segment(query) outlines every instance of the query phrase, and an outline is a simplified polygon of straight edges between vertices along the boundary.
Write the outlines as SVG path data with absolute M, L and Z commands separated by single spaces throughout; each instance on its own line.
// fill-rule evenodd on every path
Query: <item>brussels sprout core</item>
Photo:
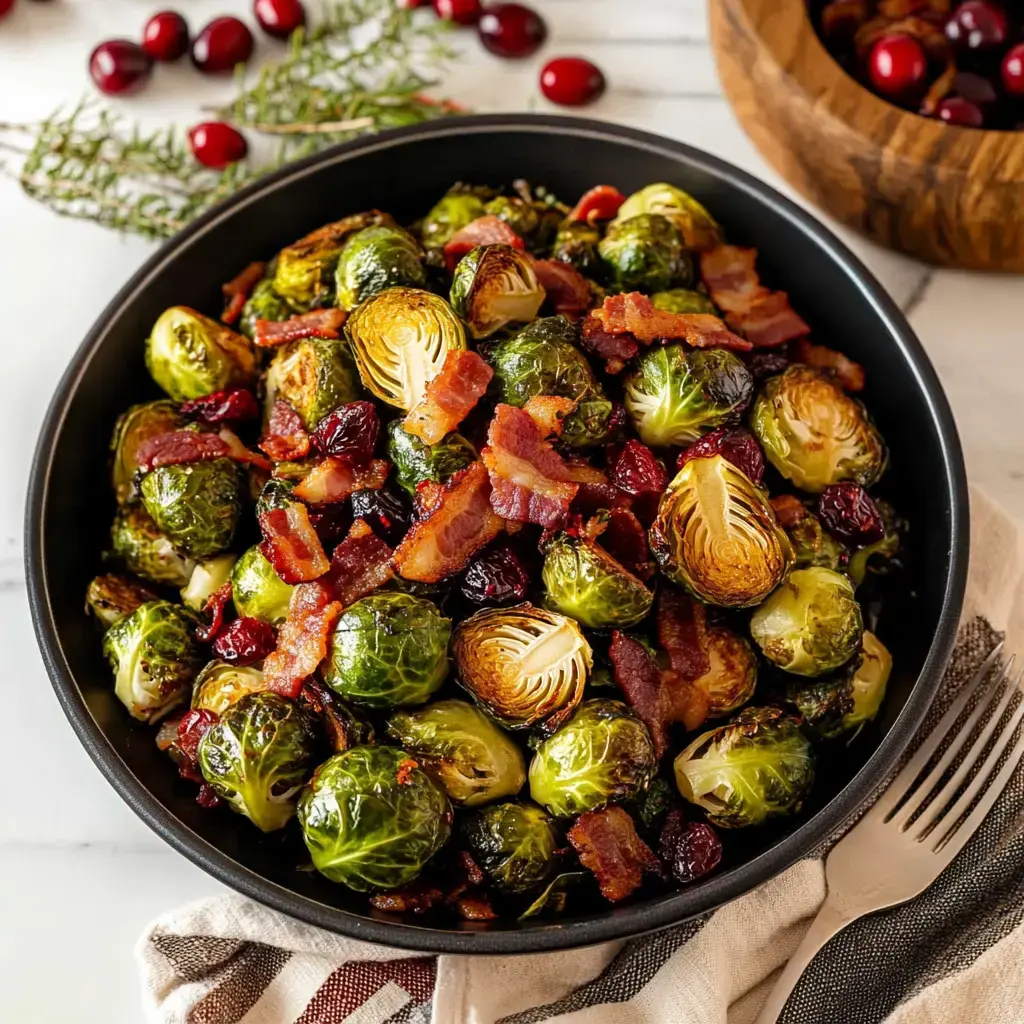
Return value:
M 262 672 L 257 668 L 234 665 L 219 661 L 211 661 L 203 669 L 195 680 L 191 703 L 193 709 L 208 710 L 220 715 L 247 694 L 265 691 Z
M 188 582 L 180 591 L 183 604 L 195 611 L 201 611 L 205 606 L 209 598 L 229 580 L 237 557 L 232 554 L 225 554 L 197 563 L 190 576 Z
M 467 323 L 471 335 L 476 339 L 488 337 L 507 324 L 533 321 L 544 300 L 545 292 L 538 280 L 530 258 L 526 254 L 507 245 L 494 244 L 474 248 L 460 261 L 454 273 L 450 297 L 453 308 Z

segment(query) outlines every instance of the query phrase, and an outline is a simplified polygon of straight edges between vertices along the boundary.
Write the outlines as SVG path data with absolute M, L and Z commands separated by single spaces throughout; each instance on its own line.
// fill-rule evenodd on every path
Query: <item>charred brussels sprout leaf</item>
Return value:
M 610 802 L 632 800 L 648 785 L 657 768 L 657 759 L 648 730 L 626 705 L 616 700 L 597 699 L 584 702 L 570 720 L 538 747 L 528 769 L 531 798 L 557 817 L 573 816 L 602 808 Z
M 428 213 L 420 225 L 420 236 L 424 246 L 428 249 L 441 249 L 457 231 L 485 214 L 484 203 L 474 192 L 454 190 L 443 196 Z
M 132 715 L 142 721 L 155 721 L 184 699 L 202 663 L 193 635 L 194 620 L 183 607 L 160 600 L 147 602 L 114 623 L 104 636 L 103 650 L 115 674 L 115 693 Z
M 753 407 L 751 426 L 772 465 L 785 477 L 805 491 L 819 493 L 830 484 L 850 479 L 867 488 L 877 481 L 885 469 L 886 455 L 883 441 L 860 404 L 815 370 L 797 364 L 766 382 Z
M 519 894 L 533 889 L 548 879 L 555 869 L 557 838 L 553 822 L 545 812 L 532 804 L 502 803 L 477 812 L 464 821 L 464 834 L 474 858 L 486 872 L 494 886 L 504 893 Z
M 752 374 L 732 352 L 716 349 L 687 350 L 681 343 L 667 346 L 653 347 L 643 354 L 624 382 L 624 406 L 641 440 L 651 446 L 687 446 L 712 429 L 735 421 L 751 399 L 754 386 Z
M 425 703 L 444 681 L 448 672 L 447 646 L 451 633 L 451 621 L 442 616 L 431 601 L 406 594 L 390 592 L 375 594 L 357 601 L 343 612 L 329 640 L 327 659 L 323 668 L 324 681 L 344 698 L 356 704 L 370 707 L 387 708 Z
M 795 552 L 794 568 L 823 567 L 837 571 L 842 564 L 845 553 L 843 546 L 821 527 L 820 519 L 808 512 L 802 519 L 787 531 Z
M 243 494 L 242 481 L 237 465 L 231 459 L 219 459 L 158 467 L 142 478 L 140 489 L 145 508 L 161 531 L 166 534 L 177 549 L 196 558 L 208 558 L 225 550 L 231 543 L 241 510 Z
M 799 809 L 814 780 L 813 752 L 796 719 L 777 708 L 747 708 L 726 724 L 702 734 L 677 756 L 673 765 L 679 793 L 688 801 L 703 809 L 712 823 L 722 828 L 736 828 L 760 824 L 769 818 L 794 813 Z
M 562 721 L 579 702 L 592 661 L 591 649 L 576 623 L 565 616 L 524 603 L 510 608 L 483 609 L 458 625 L 455 633 L 453 649 L 461 684 L 500 723 L 511 729 L 524 728 L 546 720 Z
M 312 431 L 323 417 L 339 406 L 361 398 L 356 370 L 351 351 L 343 340 L 317 339 L 304 339 L 287 343 L 277 350 L 269 366 L 266 377 L 266 407 L 268 412 L 279 398 L 292 406 L 301 418 L 306 429 Z
M 449 838 L 452 816 L 451 805 L 442 790 L 402 751 L 388 746 L 361 746 L 333 756 L 319 766 L 299 802 L 298 818 L 315 867 L 330 880 L 361 892 L 377 888 L 394 888 L 412 881 Z
M 599 275 L 602 264 L 597 250 L 601 236 L 598 228 L 583 222 L 573 222 L 561 226 L 555 238 L 551 257 L 572 266 L 585 276 L 592 277 Z
M 156 594 L 139 581 L 127 576 L 115 574 L 105 574 L 95 578 L 90 582 L 86 596 L 86 611 L 92 613 L 104 629 L 108 628 L 124 616 L 130 614 L 143 604 L 156 598 Z
M 857 652 L 861 643 L 863 627 L 860 607 L 855 598 L 853 585 L 845 575 L 821 567 L 793 571 L 786 582 L 755 611 L 751 619 L 751 634 L 767 658 L 784 670 L 796 675 L 813 677 L 820 676 L 841 666 Z
M 189 581 L 196 565 L 193 559 L 179 553 L 166 535 L 160 531 L 153 519 L 142 506 L 124 508 L 117 513 L 111 531 L 111 554 L 121 561 L 129 572 L 151 582 L 164 584 L 174 587 L 184 587 Z
M 708 718 L 718 718 L 727 715 L 749 701 L 754 693 L 757 680 L 757 661 L 751 645 L 744 639 L 725 627 L 713 626 L 708 628 L 707 634 L 710 669 L 694 682 L 708 697 Z
M 220 715 L 246 695 L 260 692 L 266 689 L 263 680 L 263 673 L 255 667 L 238 666 L 215 660 L 206 665 L 195 680 L 192 693 L 191 708 L 210 711 Z
M 497 196 L 486 203 L 483 214 L 496 216 L 507 223 L 517 235 L 525 239 L 536 231 L 540 222 L 540 215 L 537 208 L 532 204 L 519 197 L 503 196 Z
M 178 402 L 201 397 L 226 388 L 252 386 L 256 375 L 256 358 L 250 340 L 223 325 L 187 307 L 175 306 L 165 311 L 156 322 L 146 343 L 145 358 L 148 371 L 158 385 L 173 399 Z
M 202 611 L 210 597 L 225 584 L 229 581 L 233 567 L 236 561 L 236 555 L 228 553 L 200 562 L 196 564 L 187 582 L 180 590 L 181 599 L 186 606 L 194 611 Z
M 142 443 L 153 437 L 179 429 L 185 424 L 174 403 L 168 400 L 158 400 L 133 406 L 120 416 L 115 426 L 110 446 L 112 454 L 112 483 L 118 504 L 123 504 L 137 498 L 134 476 L 139 467 L 137 454 Z
M 716 308 L 709 298 L 701 292 L 682 288 L 677 288 L 654 293 L 651 297 L 651 301 L 656 308 L 679 314 L 706 314 L 717 315 Z
M 625 569 L 592 540 L 561 532 L 549 545 L 546 551 L 542 573 L 546 606 L 571 617 L 584 626 L 597 629 L 622 629 L 636 624 L 648 614 L 653 601 L 653 595 L 641 581 Z
M 295 703 L 272 692 L 246 694 L 228 707 L 198 744 L 197 759 L 204 779 L 234 810 L 248 818 L 265 833 L 283 828 L 295 812 L 295 801 L 312 765 L 314 738 L 310 716 Z
M 656 214 L 669 219 L 680 234 L 687 248 L 698 251 L 714 248 L 722 240 L 719 227 L 704 206 L 686 192 L 667 183 L 657 183 L 648 186 L 629 196 L 619 209 L 614 223 L 620 223 L 642 214 Z
M 466 322 L 472 337 L 479 339 L 487 337 L 508 324 L 533 321 L 544 300 L 546 293 L 538 281 L 530 256 L 508 245 L 495 244 L 475 247 L 461 260 L 455 269 L 450 295 L 452 307 Z
M 546 911 L 556 914 L 562 913 L 567 905 L 569 893 L 573 887 L 594 877 L 587 872 L 578 871 L 574 872 L 564 872 L 554 877 L 541 893 L 519 917 L 519 920 L 524 920 L 537 916 Z
M 681 236 L 669 220 L 661 215 L 642 214 L 625 220 L 618 220 L 609 225 L 605 236 L 599 244 L 598 251 L 603 263 L 603 275 L 612 288 L 618 291 L 635 291 L 656 292 L 668 289 L 674 285 L 689 286 L 693 279 L 693 262 L 683 247 Z
M 279 322 L 289 319 L 295 313 L 284 298 L 276 292 L 272 279 L 264 279 L 255 286 L 242 311 L 239 322 L 239 331 L 250 338 L 254 337 L 256 320 Z
M 248 549 L 235 564 L 231 575 L 233 603 L 240 616 L 255 618 L 275 626 L 283 622 L 287 616 L 294 587 L 283 581 L 257 545 Z
M 466 349 L 467 345 L 463 324 L 445 300 L 427 291 L 396 286 L 386 290 L 363 304 L 350 318 L 346 326 L 363 384 L 376 398 L 407 412 L 422 399 L 427 384 L 440 370 L 449 351 Z
M 456 472 L 476 460 L 477 454 L 472 445 L 458 433 L 448 433 L 438 444 L 428 445 L 419 438 L 405 430 L 401 420 L 395 420 L 387 425 L 388 455 L 396 469 L 396 481 L 413 496 L 419 484 L 427 480 L 443 484 Z
M 391 716 L 388 723 L 388 735 L 409 752 L 425 771 L 440 784 L 452 801 L 467 807 L 474 807 L 517 794 L 525 781 L 525 768 L 522 756 L 517 745 L 482 712 L 465 701 L 446 699 L 412 711 L 400 711 Z
M 392 286 L 422 287 L 426 281 L 423 254 L 414 238 L 401 228 L 380 225 L 363 228 L 348 239 L 341 253 L 336 270 L 336 304 L 343 309 L 352 310 L 363 301 Z
M 651 551 L 663 573 L 707 603 L 730 607 L 747 607 L 763 601 L 784 578 L 792 563 L 793 549 L 762 492 L 740 470 L 721 456 L 688 460 L 676 476 L 661 499 L 649 536 Z

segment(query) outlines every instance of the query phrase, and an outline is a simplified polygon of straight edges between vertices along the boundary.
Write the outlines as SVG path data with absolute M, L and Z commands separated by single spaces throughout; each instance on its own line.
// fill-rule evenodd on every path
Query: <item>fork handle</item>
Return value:
M 784 968 L 754 1024 L 776 1024 L 796 984 L 819 950 L 835 935 L 863 914 L 850 906 L 843 907 L 829 894 L 809 928 L 804 938 Z

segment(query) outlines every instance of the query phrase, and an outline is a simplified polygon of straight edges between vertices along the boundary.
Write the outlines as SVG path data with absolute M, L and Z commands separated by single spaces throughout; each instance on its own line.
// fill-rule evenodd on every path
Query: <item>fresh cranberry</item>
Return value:
M 244 388 L 234 388 L 215 392 L 202 397 L 184 402 L 180 410 L 182 415 L 200 419 L 212 425 L 244 422 L 256 419 L 260 414 L 260 406 L 252 392 Z
M 324 455 L 348 458 L 358 466 L 372 459 L 380 428 L 379 418 L 373 404 L 367 401 L 355 401 L 341 406 L 326 415 L 318 424 L 311 436 L 312 445 Z
M 827 485 L 820 495 L 817 509 L 819 518 L 827 530 L 837 538 L 859 547 L 880 540 L 885 534 L 884 522 L 877 506 L 861 485 L 850 482 Z
M 93 82 L 100 91 L 108 95 L 121 95 L 135 93 L 146 84 L 152 72 L 153 60 L 138 44 L 126 39 L 113 39 L 100 44 L 93 50 L 89 60 L 89 72 Z
M 433 6 L 437 16 L 445 20 L 449 20 L 461 25 L 474 25 L 478 20 L 481 13 L 481 0 L 433 0 Z
M 997 103 L 999 98 L 996 87 L 992 80 L 981 75 L 970 72 L 958 72 L 955 78 L 953 89 L 954 94 L 983 108 Z
M 547 36 L 547 27 L 543 19 L 531 9 L 518 3 L 502 3 L 485 9 L 481 15 L 478 24 L 478 32 L 485 49 L 500 57 L 517 59 L 530 56 L 540 48 Z
M 988 50 L 999 47 L 1005 42 L 1007 34 L 1007 22 L 1005 12 L 998 6 L 985 0 L 966 0 L 950 16 L 945 25 L 945 36 L 956 46 L 970 50 Z
M 762 451 L 755 437 L 747 429 L 719 427 L 705 435 L 692 444 L 679 455 L 676 468 L 681 469 L 689 461 L 696 458 L 707 458 L 720 455 L 738 468 L 756 484 L 760 484 L 764 471 L 764 459 Z
M 1024 43 L 1020 43 L 1009 50 L 1003 58 L 1001 69 L 1001 75 L 1004 87 L 1009 94 L 1018 97 L 1024 97 Z
M 260 27 L 270 36 L 280 39 L 286 39 L 297 29 L 306 24 L 306 11 L 300 0 L 254 0 L 253 10 Z
M 529 585 L 529 576 L 518 556 L 509 547 L 497 547 L 480 555 L 472 561 L 464 573 L 461 585 L 461 592 L 466 599 L 475 604 L 486 605 L 503 605 L 515 603 L 525 600 Z
M 237 129 L 223 122 L 204 122 L 191 129 L 189 133 L 190 147 L 197 161 L 207 167 L 218 170 L 222 169 L 244 158 L 248 151 L 248 145 L 245 138 Z
M 244 23 L 235 17 L 226 16 L 214 19 L 199 32 L 192 43 L 191 58 L 196 67 L 202 72 L 211 74 L 231 72 L 238 64 L 246 62 L 252 54 L 255 45 L 252 33 Z
M 985 120 L 984 113 L 978 105 L 961 97 L 951 97 L 942 101 L 937 110 L 935 116 L 944 122 L 952 125 L 979 128 L 983 126 Z
M 582 106 L 594 101 L 602 95 L 606 87 L 606 80 L 599 68 L 588 60 L 577 57 L 562 57 L 551 60 L 542 68 L 540 80 L 541 91 L 547 99 L 554 103 L 564 106 Z
M 274 630 L 269 624 L 253 618 L 243 617 L 235 620 L 222 631 L 213 644 L 213 650 L 218 658 L 231 664 L 247 666 L 263 660 L 275 649 L 276 639 Z
M 172 11 L 162 11 L 152 16 L 145 24 L 142 36 L 142 48 L 154 61 L 171 62 L 178 60 L 188 51 L 190 38 L 187 22 L 179 13 Z
M 881 38 L 874 46 L 869 57 L 869 72 L 872 82 L 879 91 L 888 96 L 901 96 L 916 89 L 924 82 L 927 72 L 927 60 L 923 48 L 914 38 L 905 34 L 895 34 Z
M 681 884 L 688 884 L 709 873 L 720 863 L 722 855 L 721 841 L 709 824 L 696 822 L 686 822 L 681 811 L 672 809 L 668 814 L 660 836 L 659 855 L 669 868 L 675 880 Z
M 411 513 L 405 502 L 389 490 L 383 488 L 356 491 L 350 496 L 353 517 L 364 519 L 377 535 L 388 544 L 397 545 L 405 536 L 411 525 Z
M 0 19 L 7 15 L 13 8 L 16 0 L 0 0 Z
M 747 356 L 746 363 L 755 379 L 759 381 L 783 372 L 789 364 L 789 358 L 777 351 L 756 351 Z
M 409 10 L 432 6 L 432 0 L 401 0 L 401 6 Z

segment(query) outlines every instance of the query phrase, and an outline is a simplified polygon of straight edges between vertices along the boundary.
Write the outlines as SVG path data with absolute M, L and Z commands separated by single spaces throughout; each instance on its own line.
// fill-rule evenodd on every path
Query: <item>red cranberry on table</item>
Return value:
M 15 4 L 15 0 L 0 0 L 0 20 L 11 11 Z
M 96 87 L 106 95 L 123 95 L 136 92 L 146 84 L 152 72 L 153 60 L 138 44 L 126 39 L 113 39 L 100 44 L 93 50 L 89 60 L 89 73 Z
M 606 87 L 606 80 L 599 68 L 588 60 L 578 57 L 562 57 L 551 60 L 542 68 L 540 82 L 541 90 L 546 98 L 554 103 L 565 106 L 581 106 L 592 102 L 602 95 Z
M 263 31 L 274 38 L 286 39 L 297 29 L 306 24 L 306 11 L 300 0 L 254 0 L 253 9 L 255 17 Z
M 956 46 L 968 50 L 989 50 L 1000 46 L 1005 42 L 1007 34 L 1007 21 L 1005 13 L 998 5 L 987 0 L 967 0 L 953 11 L 946 23 L 945 30 L 946 37 Z
M 433 0 L 433 5 L 436 15 L 445 20 L 449 20 L 461 25 L 473 25 L 478 21 L 482 9 L 481 0 Z
M 188 51 L 190 38 L 187 22 L 179 13 L 172 11 L 161 11 L 151 17 L 144 26 L 141 47 L 154 61 L 171 62 L 178 60 Z
M 1015 97 L 1024 97 L 1024 43 L 1020 43 L 1009 50 L 1003 58 L 1001 69 L 1002 82 L 1006 92 Z
M 254 50 L 254 40 L 250 29 L 236 17 L 221 17 L 213 20 L 200 31 L 193 41 L 191 55 L 193 63 L 203 73 L 223 73 L 232 71 L 237 64 L 246 62 Z
M 921 86 L 927 74 L 927 60 L 923 48 L 915 39 L 908 35 L 900 33 L 883 37 L 874 46 L 869 57 L 868 68 L 871 81 L 878 90 L 888 96 L 902 96 Z
M 212 121 L 199 124 L 189 131 L 189 139 L 190 147 L 197 161 L 207 167 L 220 170 L 244 158 L 248 150 L 247 140 L 237 129 L 223 122 Z
M 484 9 L 478 23 L 478 33 L 485 49 L 498 56 L 508 58 L 525 58 L 536 52 L 545 41 L 547 33 L 546 23 L 535 11 L 519 3 L 501 3 Z
M 985 119 L 982 109 L 976 104 L 962 97 L 953 96 L 946 99 L 941 102 L 936 112 L 936 117 L 945 123 L 958 126 L 978 128 L 983 127 Z

